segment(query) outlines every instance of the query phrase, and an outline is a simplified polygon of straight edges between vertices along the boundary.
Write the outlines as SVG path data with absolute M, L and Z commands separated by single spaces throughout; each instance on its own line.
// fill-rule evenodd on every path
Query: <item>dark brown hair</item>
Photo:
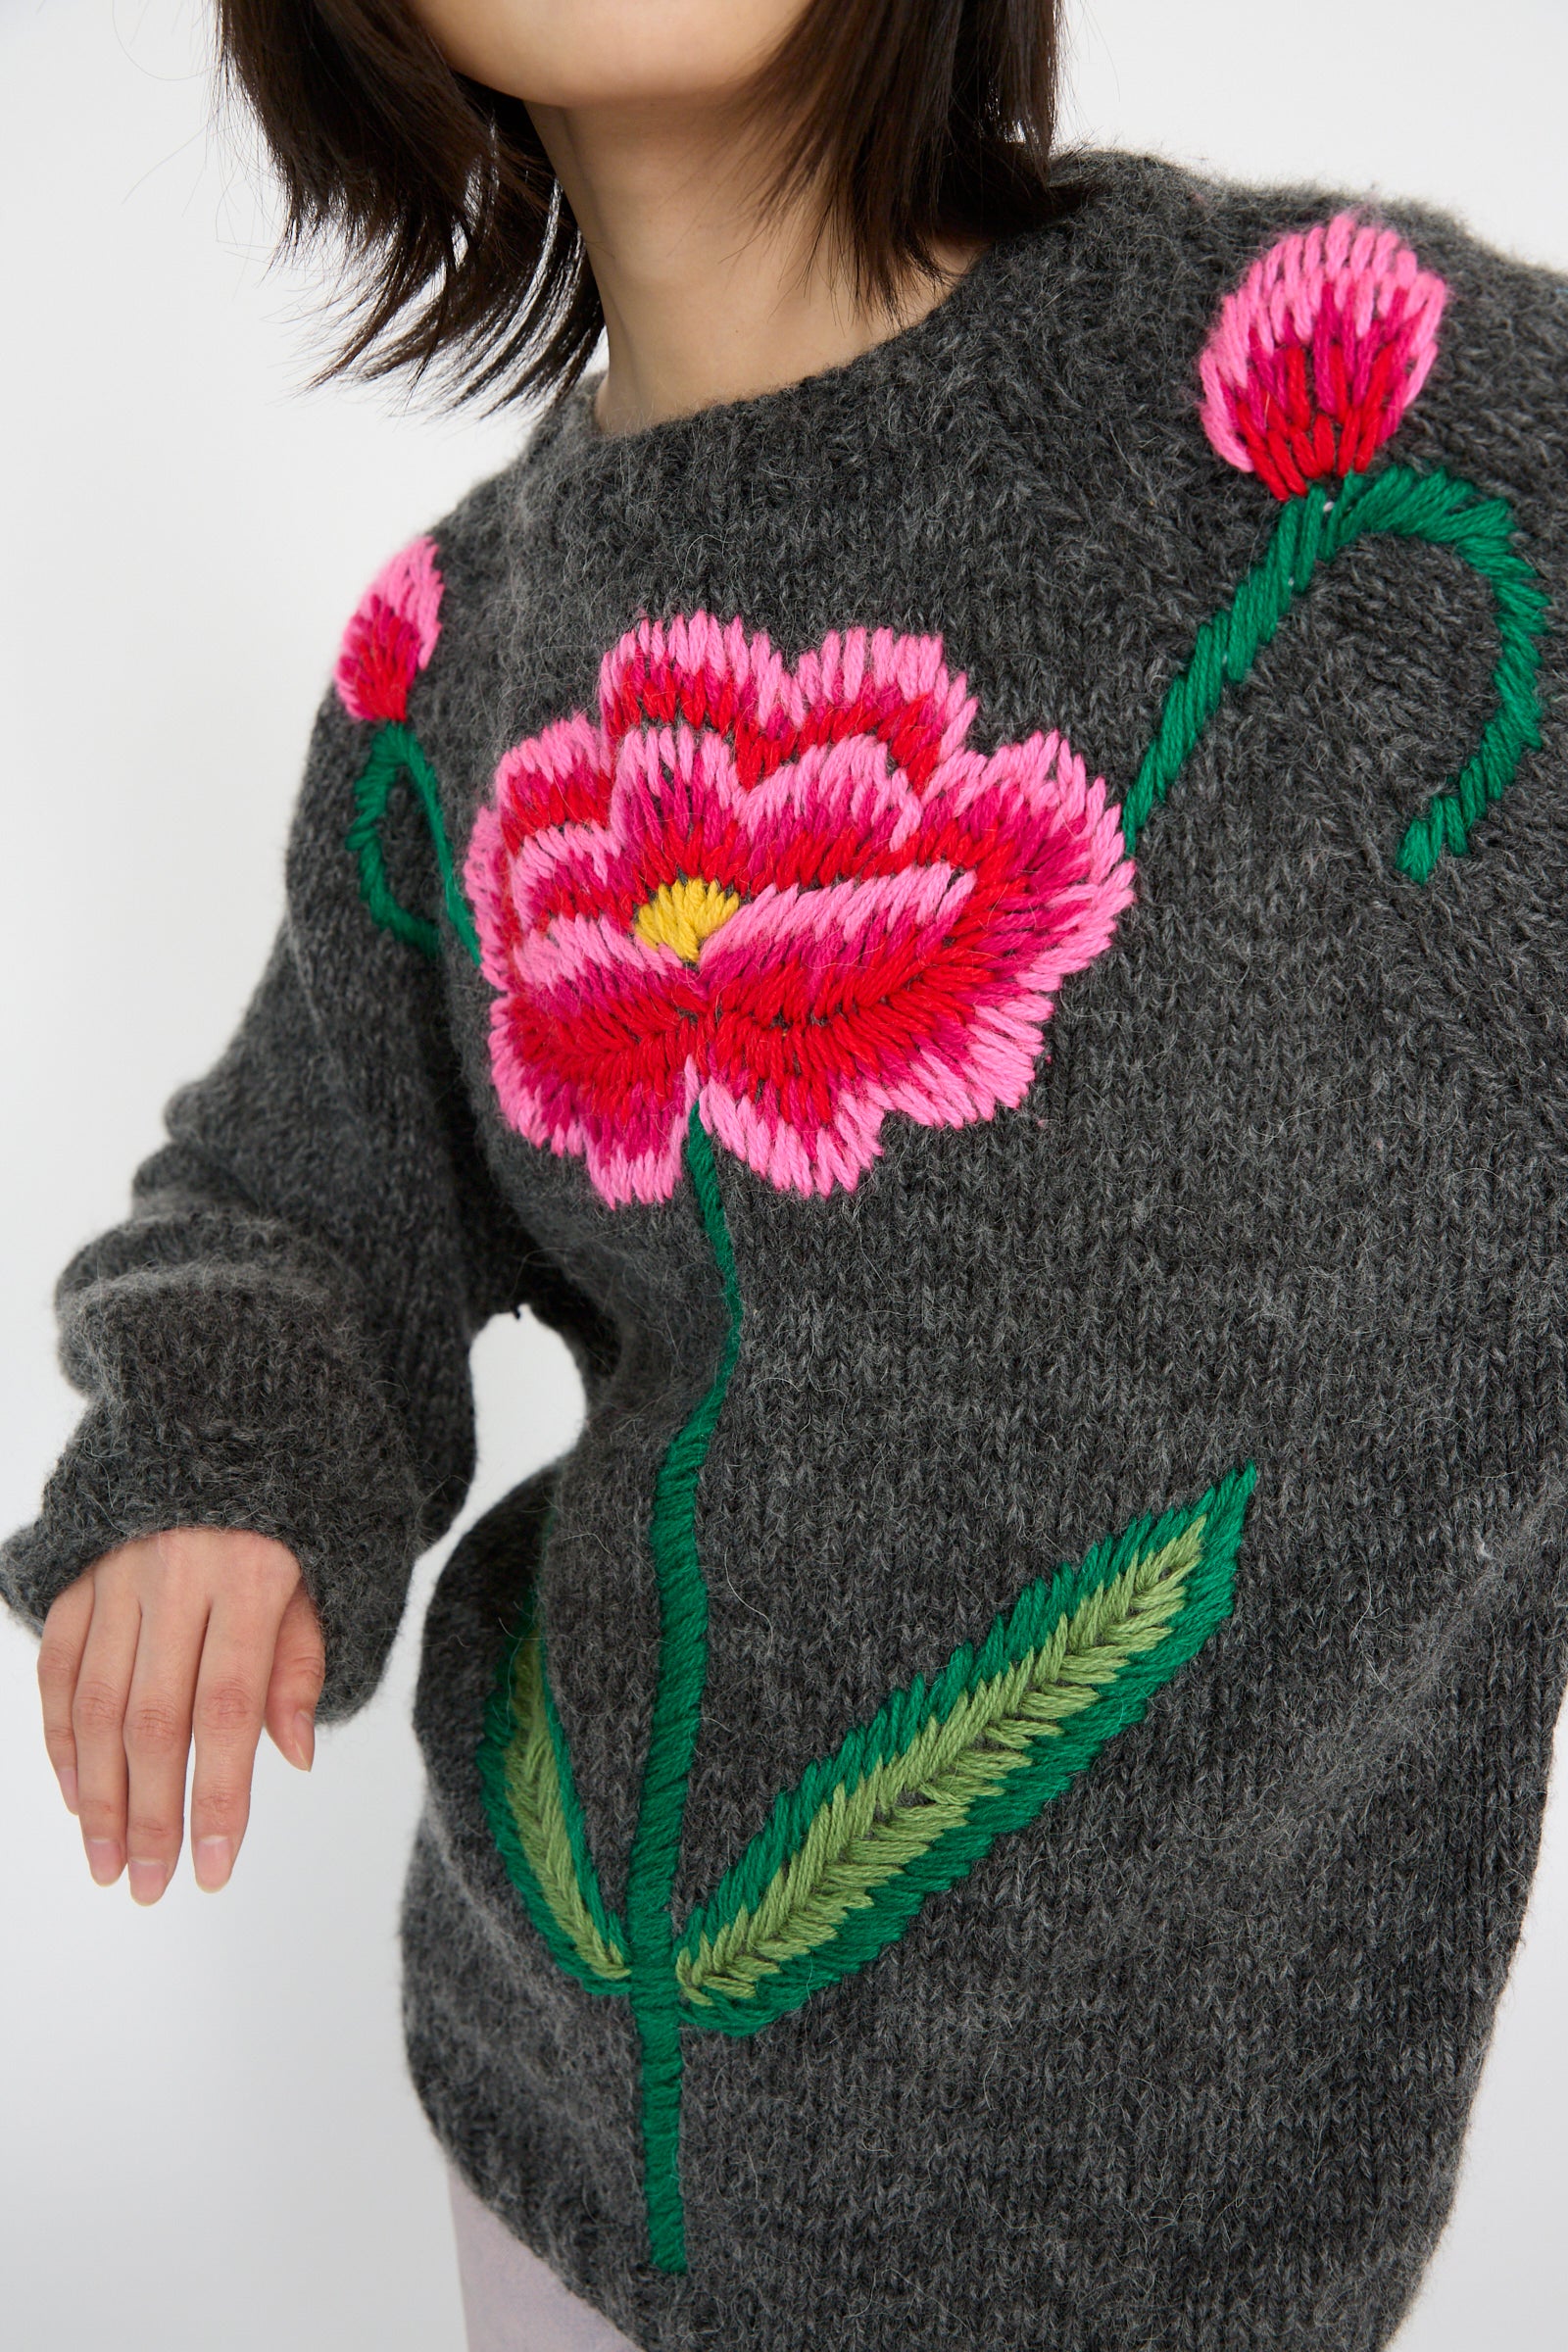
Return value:
M 253 110 L 285 194 L 288 246 L 335 231 L 349 256 L 342 345 L 322 374 L 435 370 L 452 397 L 505 399 L 571 386 L 590 358 L 604 320 L 580 235 L 524 105 L 455 73 L 402 0 L 217 0 L 223 75 Z M 1057 0 L 808 0 L 803 16 L 751 93 L 754 121 L 773 126 L 782 157 L 763 196 L 773 206 L 806 188 L 846 236 L 863 298 L 886 304 L 910 271 L 931 269 L 933 238 L 1000 237 L 1072 212 L 1090 190 L 1053 170 L 1059 58 Z

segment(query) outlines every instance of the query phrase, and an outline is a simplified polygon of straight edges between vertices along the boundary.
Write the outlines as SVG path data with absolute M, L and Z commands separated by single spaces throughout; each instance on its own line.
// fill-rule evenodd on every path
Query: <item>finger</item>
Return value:
M 190 1831 L 195 1874 L 204 1890 L 217 1890 L 226 1882 L 247 1824 L 255 1751 L 262 1727 L 281 1607 L 248 1596 L 221 1594 L 215 1601 L 202 1651 L 193 1708 L 195 1755 L 190 1811 Z
M 324 1646 L 317 1611 L 302 1580 L 291 1595 L 280 1622 L 265 1710 L 267 1727 L 279 1751 L 302 1770 L 310 1770 L 314 1755 L 315 1714 L 324 1678 Z
M 126 1785 L 123 1720 L 141 1624 L 140 1604 L 134 1591 L 117 1579 L 95 1578 L 93 1613 L 73 1699 L 72 1722 L 77 1760 L 78 1815 L 89 1868 L 97 1885 L 112 1885 L 123 1868 Z
M 72 1721 L 72 1705 L 94 1607 L 94 1582 L 90 1572 L 82 1573 L 57 1596 L 46 1615 L 37 1664 L 45 1746 L 69 1810 L 74 1815 L 78 1810 L 76 1749 Z
M 125 1711 L 123 1740 L 127 1766 L 126 1848 L 130 1893 L 138 1903 L 149 1904 L 161 1896 L 176 1865 L 182 1836 L 186 1764 L 190 1743 L 194 1694 L 209 1614 L 208 1596 L 172 1585 L 155 1586 L 143 1605 L 142 1625 Z

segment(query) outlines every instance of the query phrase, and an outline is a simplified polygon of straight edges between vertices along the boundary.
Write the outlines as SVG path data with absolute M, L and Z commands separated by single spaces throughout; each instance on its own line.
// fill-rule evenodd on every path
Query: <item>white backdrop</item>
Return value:
M 310 273 L 264 274 L 265 220 L 245 172 L 211 128 L 201 0 L 7 0 L 0 30 L 0 213 L 6 365 L 0 368 L 0 691 L 4 715 L 3 1161 L 0 1165 L 0 1526 L 26 1518 L 75 1407 L 53 1366 L 49 1286 L 71 1250 L 121 1212 L 130 1167 L 157 1141 L 162 1101 L 220 1049 L 258 972 L 280 907 L 280 850 L 306 733 L 343 620 L 377 564 L 515 447 L 518 421 L 434 419 L 360 390 L 306 395 Z M 440 2159 L 402 2070 L 395 1911 L 419 1788 L 409 1716 L 420 1616 L 443 1550 L 422 1566 L 386 1686 L 362 1717 L 323 1736 L 309 1779 L 264 1748 L 251 1826 L 229 1890 L 201 1895 L 187 1863 L 153 1911 L 92 1886 L 38 1739 L 33 1643 L 9 1618 L 0 1623 L 0 2321 L 9 2343 L 143 2352 L 460 2352 L 462 2333 Z M 1072 129 L 1252 176 L 1304 175 L 1447 203 L 1496 243 L 1568 270 L 1568 198 L 1559 145 L 1568 62 L 1564 0 L 1319 0 L 1309 19 L 1232 0 L 1102 0 L 1074 14 Z M 1568 1824 L 1559 1798 L 1476 2112 L 1456 2212 L 1397 2352 L 1558 2352 L 1567 2098 Z M 564 1348 L 535 1327 L 505 1324 L 477 1348 L 482 1468 L 471 1509 L 570 1442 L 580 1398 Z

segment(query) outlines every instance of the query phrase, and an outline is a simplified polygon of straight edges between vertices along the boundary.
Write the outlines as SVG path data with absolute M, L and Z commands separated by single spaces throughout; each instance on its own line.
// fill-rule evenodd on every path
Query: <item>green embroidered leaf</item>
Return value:
M 778 1799 L 769 1823 L 687 1925 L 676 1958 L 685 2022 L 747 2034 L 870 1960 L 903 1932 L 925 1897 L 961 1878 L 1004 1831 L 1022 1827 L 1083 1771 L 1112 1736 L 1142 1717 L 1152 1693 L 1193 1656 L 1230 1610 L 1236 1554 L 1256 1470 L 1250 1464 L 1229 1474 L 1197 1502 L 1137 1523 L 1096 1546 L 1081 1565 L 1036 1580 L 993 1625 L 979 1651 L 960 1645 L 929 1690 L 918 1677 Z
M 549 1684 L 543 1637 L 534 1622 L 531 1600 L 489 1700 L 478 1761 L 487 1816 L 511 1877 L 557 1961 L 594 1992 L 625 1992 L 629 1974 L 623 1926 L 604 1905 L 571 1775 L 569 1758 Z

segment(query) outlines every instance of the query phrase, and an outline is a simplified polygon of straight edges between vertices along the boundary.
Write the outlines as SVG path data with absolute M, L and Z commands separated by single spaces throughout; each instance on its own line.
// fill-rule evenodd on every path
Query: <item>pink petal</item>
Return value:
M 804 654 L 795 674 L 803 710 L 801 729 L 803 742 L 834 741 L 866 734 L 884 743 L 916 791 L 923 791 L 939 761 L 955 753 L 965 738 L 977 708 L 962 676 L 949 676 L 940 638 L 900 636 L 889 630 L 851 629 L 842 636 L 831 631 L 818 651 Z
M 1376 445 L 1392 435 L 1431 370 L 1447 288 L 1442 277 L 1422 270 L 1417 257 L 1394 229 L 1363 221 L 1348 211 L 1280 239 L 1252 263 L 1241 284 L 1224 299 L 1199 363 L 1203 428 L 1217 454 L 1244 472 L 1258 470 L 1253 452 L 1237 424 L 1240 412 L 1250 412 L 1261 436 L 1268 429 L 1274 355 L 1296 347 L 1315 352 L 1316 398 L 1327 404 L 1327 387 L 1321 379 L 1323 314 L 1333 316 L 1332 339 L 1344 348 L 1349 380 L 1361 400 L 1367 397 L 1372 364 L 1380 347 L 1396 340 L 1401 355 L 1397 377 L 1385 409 L 1377 415 L 1342 418 L 1356 446 Z
M 606 736 L 613 756 L 622 738 L 642 728 L 684 724 L 732 737 L 737 765 L 750 782 L 760 761 L 771 762 L 793 739 L 799 716 L 799 698 L 792 678 L 763 632 L 750 637 L 738 617 L 725 625 L 702 611 L 662 623 L 645 618 L 607 655 L 600 670 L 600 704 Z
M 506 847 L 501 819 L 494 808 L 480 808 L 475 817 L 465 861 L 464 878 L 466 894 L 473 912 L 480 943 L 482 974 L 493 988 L 506 989 L 510 980 L 510 952 L 516 931 L 511 907 Z
M 904 864 L 902 850 L 920 822 L 921 803 L 880 740 L 863 736 L 810 747 L 757 784 L 743 799 L 737 816 L 738 861 L 720 877 L 754 894 L 765 885 L 821 884 Z
M 600 731 L 580 713 L 553 723 L 508 752 L 497 766 L 494 788 L 496 804 L 502 814 L 509 848 L 514 851 L 528 835 L 568 822 L 588 823 L 603 820 L 609 807 L 611 775 L 607 747 Z
M 417 645 L 417 667 L 427 666 L 440 632 L 439 612 L 445 587 L 436 561 L 436 543 L 430 536 L 421 536 L 390 560 L 371 584 L 367 597 L 378 596 L 413 628 Z
M 532 933 L 513 948 L 511 985 L 492 1010 L 492 1064 L 504 1114 L 527 1139 L 558 1152 L 582 1153 L 597 1188 L 612 1201 L 667 1198 L 678 1176 L 685 1120 L 697 1086 L 690 1049 L 703 1002 L 680 958 L 667 949 L 645 947 L 606 921 L 583 919 L 554 923 L 549 933 Z
M 638 907 L 681 874 L 727 881 L 736 866 L 735 828 L 744 798 L 735 777 L 733 757 L 722 738 L 682 726 L 646 730 L 621 739 L 605 822 L 559 824 L 519 837 L 513 851 L 511 888 L 515 919 L 523 930 L 565 916 L 604 911 L 629 929 Z
M 427 665 L 439 633 L 439 611 L 444 589 L 433 538 L 422 537 L 399 553 L 382 567 L 362 598 L 345 630 L 334 674 L 338 694 L 349 713 L 361 721 L 401 720 L 406 714 L 408 690 L 417 672 Z

